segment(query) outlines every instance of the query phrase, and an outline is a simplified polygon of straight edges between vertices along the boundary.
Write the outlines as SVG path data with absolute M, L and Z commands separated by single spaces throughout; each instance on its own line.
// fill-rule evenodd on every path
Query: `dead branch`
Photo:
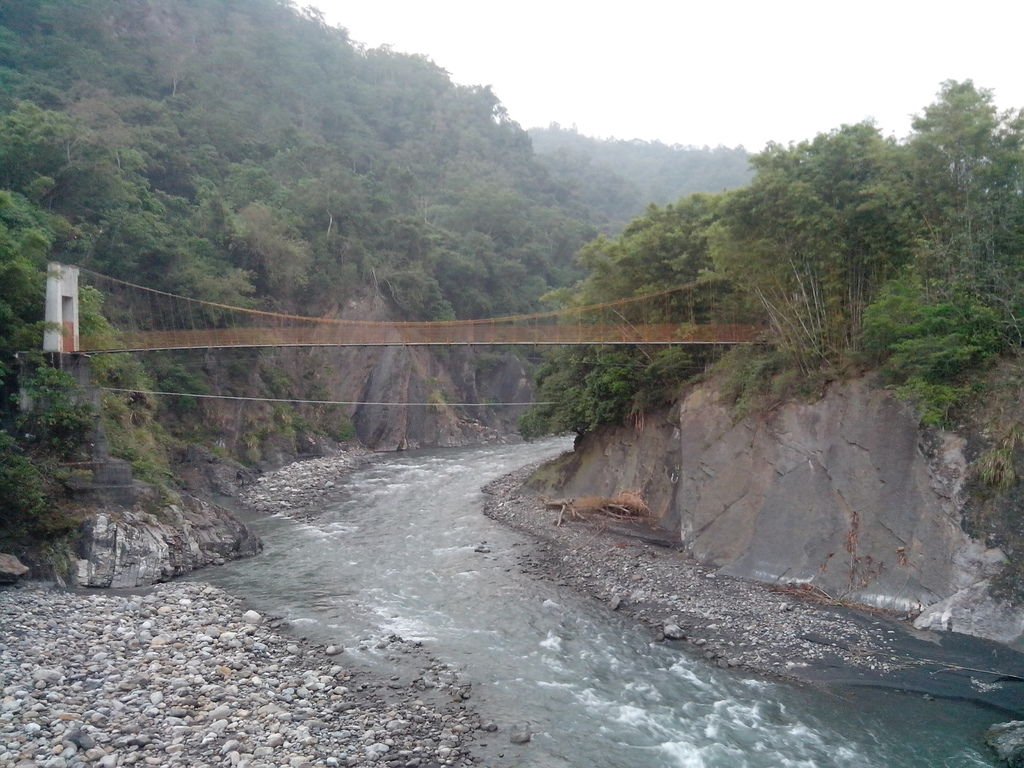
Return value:
M 550 499 L 542 496 L 541 500 L 546 508 L 558 510 L 558 515 L 555 525 L 560 527 L 566 518 L 577 520 L 590 516 L 623 521 L 637 521 L 649 519 L 652 513 L 639 491 L 623 491 L 611 497 L 588 496 L 577 499 Z

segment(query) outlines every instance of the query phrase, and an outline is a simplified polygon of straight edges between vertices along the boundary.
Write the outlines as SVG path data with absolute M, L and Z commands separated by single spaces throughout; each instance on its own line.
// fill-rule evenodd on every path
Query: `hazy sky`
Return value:
M 460 83 L 491 85 L 513 118 L 525 128 L 557 122 L 591 136 L 644 139 L 699 146 L 740 145 L 759 151 L 768 140 L 787 143 L 872 117 L 885 134 L 903 138 L 909 133 L 911 116 L 933 101 L 942 81 L 969 79 L 993 91 L 1000 109 L 1024 107 L 1024 64 L 1020 61 L 1024 34 L 1024 5 L 1018 0 L 863 0 L 839 3 L 832 0 L 673 0 L 633 0 L 629 2 L 559 0 L 297 0 L 320 8 L 329 22 L 348 28 L 351 38 L 370 47 L 387 44 L 396 51 L 425 54 Z

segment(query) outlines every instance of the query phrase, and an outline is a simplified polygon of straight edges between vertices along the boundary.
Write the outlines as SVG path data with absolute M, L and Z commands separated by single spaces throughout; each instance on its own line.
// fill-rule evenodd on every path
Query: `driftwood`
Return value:
M 589 496 L 578 499 L 557 499 L 541 498 L 547 509 L 558 509 L 558 517 L 555 523 L 556 527 L 562 525 L 566 515 L 571 519 L 577 520 L 592 516 L 615 520 L 634 521 L 650 518 L 650 509 L 638 491 L 624 491 L 610 497 Z

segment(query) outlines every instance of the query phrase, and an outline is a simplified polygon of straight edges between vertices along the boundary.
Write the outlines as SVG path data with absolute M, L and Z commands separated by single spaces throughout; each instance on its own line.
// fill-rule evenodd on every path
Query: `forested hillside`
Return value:
M 772 351 L 732 355 L 741 390 L 772 384 L 784 395 L 792 386 L 814 391 L 822 382 L 852 369 L 880 366 L 892 384 L 920 408 L 925 423 L 945 426 L 976 391 L 975 376 L 1003 354 L 1018 355 L 1024 336 L 1024 119 L 1020 110 L 999 112 L 990 93 L 968 81 L 944 83 L 936 100 L 913 121 L 914 132 L 905 142 L 884 138 L 871 123 L 844 126 L 792 146 L 773 145 L 751 159 L 756 174 L 748 187 L 716 195 L 696 195 L 662 208 L 652 208 L 615 239 L 600 238 L 586 245 L 579 258 L 590 272 L 578 290 L 565 296 L 569 303 L 592 303 L 648 293 L 657 286 L 702 279 L 719 297 L 708 305 L 708 319 L 761 321 Z M 603 366 L 590 352 L 570 351 L 543 376 L 542 399 L 559 401 L 532 414 L 527 429 L 586 429 L 642 412 L 649 402 L 658 360 L 645 352 L 614 353 L 615 365 Z
M 573 254 L 592 232 L 588 214 L 533 156 L 529 140 L 488 88 L 454 86 L 443 70 L 421 57 L 364 49 L 308 11 L 302 15 L 276 0 L 191 0 L 172 3 L 117 0 L 44 1 L 0 6 L 0 185 L 25 205 L 59 217 L 40 227 L 54 258 L 171 291 L 224 301 L 324 311 L 371 284 L 408 318 L 472 317 L 529 309 L 547 288 L 566 283 Z
M 604 233 L 616 233 L 631 219 L 641 214 L 649 204 L 666 205 L 694 193 L 716 193 L 745 186 L 752 177 L 749 154 L 742 148 L 707 148 L 687 147 L 639 140 L 597 139 L 581 135 L 575 130 L 553 124 L 546 128 L 531 128 L 529 133 L 539 158 L 557 177 L 565 179 L 590 207 L 601 213 L 605 218 Z
M 536 309 L 542 295 L 579 277 L 574 255 L 605 219 L 536 159 L 528 135 L 512 120 L 490 88 L 455 86 L 441 68 L 421 56 L 366 49 L 316 14 L 280 0 L 35 0 L 0 4 L 0 383 L 3 387 L 0 492 L 0 525 L 53 531 L 68 523 L 64 518 L 45 519 L 74 463 L 88 458 L 84 445 L 95 416 L 65 374 L 45 367 L 21 383 L 34 395 L 35 411 L 18 415 L 9 398 L 17 389 L 14 352 L 40 349 L 46 263 L 57 260 L 172 293 L 219 302 L 301 314 L 357 316 L 371 306 L 379 319 L 439 319 L 493 316 Z M 94 380 L 111 388 L 358 401 L 370 376 L 378 394 L 391 382 L 438 403 L 436 412 L 474 427 L 478 414 L 452 414 L 443 401 L 475 397 L 502 369 L 502 358 L 431 357 L 428 353 L 287 355 L 270 351 L 198 356 L 109 357 L 93 360 Z M 387 414 L 262 404 L 230 409 L 211 402 L 109 392 L 102 397 L 102 417 L 113 453 L 131 462 L 138 477 L 171 483 L 170 456 L 188 441 L 205 442 L 250 462 L 266 459 L 275 440 L 294 453 L 300 433 L 380 436 Z M 84 292 L 82 326 L 102 331 L 101 294 Z M 387 439 L 404 445 L 403 426 Z

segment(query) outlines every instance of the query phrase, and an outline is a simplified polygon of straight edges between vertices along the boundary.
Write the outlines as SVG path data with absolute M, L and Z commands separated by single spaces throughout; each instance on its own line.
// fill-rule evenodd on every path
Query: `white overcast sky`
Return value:
M 636 138 L 697 146 L 739 146 L 758 151 L 770 140 L 785 144 L 871 117 L 885 134 L 903 138 L 909 133 L 911 117 L 933 101 L 942 81 L 969 79 L 993 92 L 999 109 L 1024 108 L 1024 4 L 1019 0 L 844 0 L 718 0 L 692 1 L 522 0 L 501 3 L 484 0 L 296 0 L 320 8 L 330 24 L 346 27 L 353 41 L 427 56 L 462 84 L 490 85 L 514 119 L 526 128 L 557 122 L 594 137 Z

